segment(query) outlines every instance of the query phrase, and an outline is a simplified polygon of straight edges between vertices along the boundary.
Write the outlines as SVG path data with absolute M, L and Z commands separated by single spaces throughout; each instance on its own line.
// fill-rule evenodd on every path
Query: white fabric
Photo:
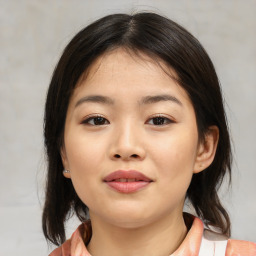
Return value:
M 227 245 L 227 240 L 223 241 L 218 241 L 216 242 L 215 240 L 215 255 L 218 256 L 223 256 L 221 255 L 225 256 L 226 249 Z
M 225 256 L 226 249 L 227 245 L 227 240 L 218 241 L 214 240 L 209 240 L 207 239 L 203 236 L 199 253 L 199 256 Z

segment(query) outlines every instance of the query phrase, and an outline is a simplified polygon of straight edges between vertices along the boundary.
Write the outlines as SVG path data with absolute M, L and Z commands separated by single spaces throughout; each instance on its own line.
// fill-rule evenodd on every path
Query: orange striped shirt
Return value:
M 223 236 L 204 228 L 203 222 L 198 218 L 193 216 L 193 222 L 191 227 L 187 235 L 182 243 L 176 251 L 169 256 L 256 256 L 256 243 L 246 241 L 229 239 L 227 241 Z M 77 230 L 73 233 L 72 237 L 68 240 L 61 246 L 53 251 L 49 256 L 73 256 L 75 252 L 79 251 L 79 256 L 92 256 L 87 250 L 85 245 L 89 242 L 92 234 L 90 221 L 87 221 L 79 226 Z

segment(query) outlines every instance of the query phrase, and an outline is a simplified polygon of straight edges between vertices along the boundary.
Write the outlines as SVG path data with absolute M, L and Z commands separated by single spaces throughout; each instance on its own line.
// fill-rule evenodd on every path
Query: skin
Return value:
M 176 250 L 186 236 L 187 230 L 182 215 L 185 195 L 193 174 L 201 171 L 210 165 L 213 160 L 218 140 L 218 128 L 214 126 L 210 127 L 204 142 L 199 143 L 195 112 L 187 93 L 151 59 L 142 54 L 139 58 L 122 49 L 117 49 L 102 56 L 92 65 L 88 73 L 78 84 L 71 98 L 67 114 L 64 136 L 64 145 L 62 149 L 62 158 L 64 167 L 71 172 L 64 174 L 66 178 L 71 178 L 75 189 L 82 201 L 88 206 L 93 230 L 93 235 L 87 249 L 93 256 L 121 255 L 125 256 L 132 255 L 164 256 L 169 255 Z M 129 194 L 120 193 L 110 188 L 103 180 L 108 174 L 120 169 L 125 170 L 133 169 L 139 171 L 154 181 L 148 186 L 136 192 Z M 174 97 L 178 101 L 168 100 L 145 104 L 141 103 L 141 99 L 146 96 L 154 96 L 162 94 Z M 109 104 L 98 102 L 82 102 L 82 98 L 90 95 L 98 95 L 110 97 L 113 102 Z M 91 119 L 99 114 L 103 119 Z M 101 120 L 100 125 L 95 125 L 97 120 Z M 171 69 L 165 66 L 171 73 L 175 74 Z M 160 124 L 156 125 L 157 120 Z

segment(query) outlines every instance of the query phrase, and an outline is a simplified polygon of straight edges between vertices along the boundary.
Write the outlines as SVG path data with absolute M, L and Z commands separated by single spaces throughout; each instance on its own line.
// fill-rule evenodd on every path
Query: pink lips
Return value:
M 152 180 L 143 174 L 137 171 L 133 170 L 123 171 L 125 170 L 119 170 L 110 174 L 104 178 L 104 182 L 105 182 L 113 189 L 119 192 L 124 193 L 132 193 L 137 191 L 149 185 Z

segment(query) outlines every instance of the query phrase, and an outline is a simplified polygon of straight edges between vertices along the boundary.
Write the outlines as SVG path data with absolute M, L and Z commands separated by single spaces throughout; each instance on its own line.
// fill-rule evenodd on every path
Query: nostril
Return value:
M 140 157 L 136 154 L 133 154 L 129 156 L 132 158 L 136 158 Z M 117 158 L 121 158 L 121 155 L 117 154 L 115 154 L 114 157 Z M 125 158 L 126 158 L 126 157 L 125 156 Z

